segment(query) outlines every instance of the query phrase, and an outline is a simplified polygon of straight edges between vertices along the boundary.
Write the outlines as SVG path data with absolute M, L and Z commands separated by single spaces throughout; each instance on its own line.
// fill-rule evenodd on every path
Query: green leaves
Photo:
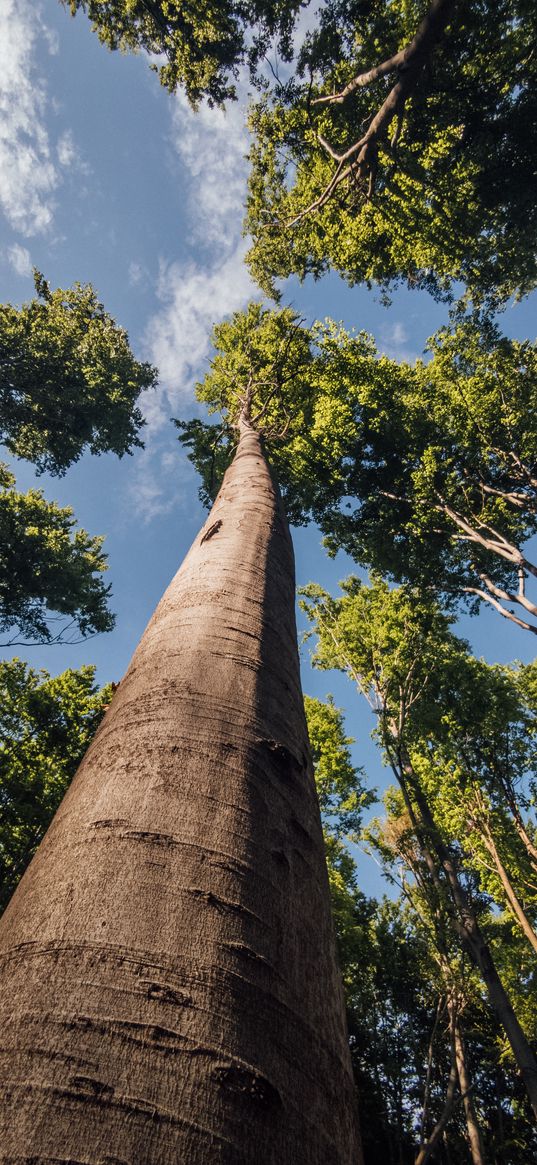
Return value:
M 345 838 L 356 841 L 360 831 L 362 811 L 374 800 L 374 795 L 366 790 L 363 784 L 363 773 L 352 764 L 349 746 L 353 741 L 345 735 L 342 712 L 335 707 L 332 697 L 325 702 L 306 696 L 305 706 L 308 729 L 314 764 L 315 778 L 325 835 L 336 839 Z
M 357 5 L 336 1 L 322 6 L 317 27 L 306 40 L 294 81 L 255 106 L 250 118 L 254 137 L 247 227 L 255 242 L 250 254 L 251 270 L 265 291 L 272 292 L 276 281 L 291 274 L 319 276 L 335 268 L 351 284 L 373 281 L 385 289 L 402 282 L 442 297 L 460 280 L 476 295 L 502 302 L 514 292 L 524 294 L 535 285 L 537 219 L 530 194 L 535 181 L 535 59 L 531 48 L 537 32 L 535 10 L 526 0 L 481 1 L 463 8 L 452 6 L 446 31 L 440 31 L 413 57 L 412 42 L 430 5 L 416 0 Z M 407 46 L 406 58 L 374 76 L 369 74 Z
M 143 445 L 139 435 L 144 422 L 135 402 L 143 390 L 155 386 L 157 371 L 149 365 L 137 362 L 131 353 L 126 332 L 117 325 L 98 300 L 91 285 L 76 284 L 72 289 L 51 291 L 43 276 L 36 272 L 35 279 L 38 297 L 18 309 L 8 304 L 0 305 L 0 439 L 14 455 L 32 461 L 38 470 L 60 475 L 87 450 L 93 453 L 114 452 L 120 457 Z
M 102 548 L 103 538 L 89 536 L 85 530 L 76 527 L 72 509 L 46 500 L 41 491 L 31 489 L 25 494 L 16 492 L 14 476 L 0 462 L 0 545 L 2 549 L 0 560 L 0 631 L 8 636 L 7 647 L 30 639 L 46 643 L 71 640 L 111 629 L 115 619 L 108 609 L 109 588 L 104 585 L 100 576 L 107 568 Z
M 273 41 L 282 60 L 289 61 L 292 55 L 292 33 L 300 5 L 299 0 L 201 0 L 197 3 L 174 0 L 61 0 L 73 15 L 79 10 L 86 12 L 101 41 L 111 50 L 136 51 L 144 50 L 153 55 L 166 57 L 165 63 L 151 66 L 159 75 L 162 85 L 172 93 L 183 86 L 191 106 L 196 107 L 205 96 L 210 105 L 222 105 L 225 101 L 236 97 L 235 81 L 241 64 L 246 64 L 255 80 L 258 65 Z
M 94 734 L 110 699 L 110 688 L 96 689 L 94 667 L 84 667 L 77 671 L 69 669 L 53 679 L 45 670 L 38 672 L 17 658 L 0 663 L 0 909 L 4 908 L 45 832 Z
M 34 272 L 37 298 L 17 309 L 9 304 L 0 305 L 0 439 L 14 456 L 32 461 L 38 471 L 61 475 L 87 451 L 96 454 L 111 451 L 120 457 L 143 445 L 139 435 L 145 421 L 135 403 L 142 391 L 156 385 L 156 369 L 133 359 L 126 332 L 117 325 L 98 300 L 91 285 L 76 284 L 72 289 L 52 291 L 42 274 Z M 47 501 L 40 490 L 31 489 L 25 494 L 16 492 L 14 475 L 0 464 L 0 632 L 7 632 L 9 645 L 30 640 L 47 643 L 71 640 L 111 629 L 115 621 L 107 606 L 109 591 L 100 577 L 107 568 L 102 548 L 103 538 L 92 536 L 76 526 L 72 510 Z

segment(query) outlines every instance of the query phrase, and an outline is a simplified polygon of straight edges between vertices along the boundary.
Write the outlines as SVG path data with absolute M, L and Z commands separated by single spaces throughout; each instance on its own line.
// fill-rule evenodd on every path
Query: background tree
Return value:
M 0 462 L 0 544 L 2 551 L 0 562 L 0 632 L 9 635 L 4 647 L 32 641 L 47 643 L 71 640 L 112 629 L 115 620 L 108 608 L 109 587 L 104 585 L 101 576 L 107 568 L 106 558 L 102 551 L 103 537 L 89 535 L 85 530 L 76 527 L 72 509 L 46 500 L 40 490 L 31 489 L 25 494 L 16 492 L 14 475 Z
M 475 878 L 465 863 L 463 842 L 452 833 L 451 824 L 428 781 L 421 762 L 421 750 L 414 748 L 415 734 L 421 743 L 438 714 L 434 699 L 434 678 L 439 669 L 452 668 L 465 648 L 449 632 L 449 621 L 432 602 L 402 590 L 393 592 L 380 580 L 365 588 L 356 578 L 345 582 L 343 598 L 335 600 L 314 584 L 305 589 L 305 609 L 319 640 L 315 660 L 322 667 L 335 667 L 346 672 L 371 703 L 377 715 L 379 740 L 402 793 L 404 804 L 429 877 L 449 905 L 448 919 L 462 947 L 481 975 L 497 1018 L 504 1028 L 533 1107 L 537 1112 L 537 1094 L 535 1087 L 537 1064 L 528 1038 L 514 1010 L 480 920 L 481 904 Z
M 120 457 L 143 445 L 139 435 L 144 422 L 136 401 L 142 391 L 156 385 L 156 369 L 134 360 L 125 331 L 117 325 L 98 300 L 91 285 L 76 284 L 72 289 L 52 291 L 40 273 L 34 272 L 37 297 L 19 309 L 9 304 L 0 305 L 0 439 L 14 456 L 32 461 L 38 471 L 61 475 L 87 451 L 96 454 L 111 451 Z M 100 578 L 107 567 L 102 548 L 103 539 L 76 528 L 71 509 L 47 501 L 40 490 L 30 489 L 25 495 L 15 490 L 15 478 L 6 465 L 0 465 L 0 632 L 8 632 L 7 647 L 30 640 L 48 644 L 110 630 L 115 621 L 107 606 L 109 591 Z
M 387 880 L 399 889 L 398 910 L 403 912 L 409 937 L 419 936 L 422 945 L 417 972 L 421 986 L 417 995 L 428 1003 L 428 1047 L 417 1074 L 418 1088 L 407 1099 L 413 1103 L 415 1134 L 419 1144 L 417 1159 L 442 1159 L 439 1134 L 451 1159 L 466 1164 L 470 1153 L 475 1164 L 495 1159 L 523 1163 L 533 1148 L 535 1138 L 520 1089 L 520 1078 L 495 1017 L 489 1010 L 480 978 L 459 947 L 446 919 L 446 905 L 429 875 L 399 789 L 392 785 L 384 795 L 385 817 L 370 822 L 363 834 L 367 844 L 376 853 Z M 527 968 L 520 942 L 504 930 L 496 915 L 482 916 L 487 929 L 495 933 L 496 952 L 518 1009 L 530 1029 L 535 1029 L 535 1017 L 527 1013 L 533 989 L 527 992 L 520 980 L 520 968 Z
M 167 58 L 165 64 L 150 66 L 158 72 L 161 83 L 171 92 L 183 86 L 191 104 L 195 107 L 204 96 L 212 104 L 220 105 L 236 96 L 235 82 L 241 65 L 246 64 L 254 77 L 260 61 L 273 43 L 283 60 L 288 61 L 292 58 L 292 34 L 301 0 L 203 0 L 199 4 L 185 3 L 178 0 L 88 0 L 60 0 L 74 14 L 79 10 L 86 12 L 101 41 L 111 50 L 142 51 Z
M 0 662 L 0 802 L 2 808 L 0 830 L 0 910 L 5 907 L 42 838 L 94 734 L 111 697 L 110 685 L 99 690 L 95 682 L 95 667 L 87 666 L 76 671 L 70 669 L 53 678 L 44 670 L 36 671 L 19 659 Z
M 463 5 L 441 0 L 386 0 L 372 4 L 334 0 L 321 6 L 318 24 L 300 52 L 295 75 L 254 106 L 250 120 L 254 138 L 247 226 L 255 241 L 250 257 L 252 272 L 265 290 L 273 290 L 274 280 L 295 273 L 301 278 L 333 268 L 352 284 L 366 280 L 386 288 L 400 281 L 441 295 L 460 279 L 476 293 L 501 301 L 517 290 L 525 293 L 535 284 L 536 218 L 532 200 L 536 141 L 534 41 L 537 33 L 535 7 L 529 0 L 476 1 Z
M 131 352 L 126 332 L 117 325 L 98 300 L 91 285 L 75 284 L 73 288 L 52 290 L 42 276 L 35 271 L 36 298 L 18 308 L 10 304 L 0 305 L 0 439 L 11 453 L 34 463 L 38 470 L 60 475 L 87 450 L 92 453 L 113 452 L 120 457 L 143 445 L 139 435 L 144 423 L 141 412 L 135 403 L 141 392 L 155 385 L 157 373 L 151 365 L 137 362 Z

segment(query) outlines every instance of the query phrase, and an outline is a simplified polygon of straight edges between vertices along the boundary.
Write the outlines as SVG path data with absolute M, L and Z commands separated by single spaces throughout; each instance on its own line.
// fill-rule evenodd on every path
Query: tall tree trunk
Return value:
M 490 826 L 483 817 L 480 822 L 481 836 L 489 854 L 493 860 L 510 909 L 526 939 L 532 947 L 537 954 L 537 935 L 517 896 L 507 872 L 501 860 Z
M 336 965 L 322 837 L 302 703 L 294 615 L 294 574 L 292 548 L 284 512 L 255 431 L 243 424 L 238 451 L 207 522 L 158 607 L 85 760 L 0 924 L 2 1112 L 0 1127 L 2 1151 L 9 1162 L 146 1165 L 348 1165 L 361 1162 L 341 985 Z
M 473 1099 L 471 1082 L 467 1066 L 465 1049 L 461 1023 L 458 1012 L 454 1019 L 454 1043 L 459 1082 L 464 1108 L 469 1142 L 473 1165 L 486 1165 L 480 1128 Z
M 454 1036 L 453 1014 L 451 1012 L 450 1017 L 450 1070 L 444 1106 L 440 1118 L 431 1133 L 426 1143 L 421 1145 L 415 1159 L 415 1165 L 425 1165 L 434 1151 L 451 1117 L 456 1096 L 458 1077 L 455 1049 Z

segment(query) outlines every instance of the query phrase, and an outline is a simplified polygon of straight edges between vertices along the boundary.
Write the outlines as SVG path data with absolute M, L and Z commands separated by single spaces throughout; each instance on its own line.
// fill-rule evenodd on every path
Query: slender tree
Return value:
M 340 981 L 336 964 L 321 830 L 301 694 L 295 624 L 292 546 L 283 509 L 256 430 L 253 381 L 240 381 L 236 401 L 237 451 L 210 516 L 153 617 L 71 787 L 1 921 L 3 1105 L 0 1138 L 7 1159 L 110 1161 L 243 1165 L 256 1163 L 350 1165 L 360 1160 Z
M 371 703 L 378 716 L 378 735 L 388 762 L 399 784 L 405 807 L 429 877 L 449 905 L 448 920 L 463 949 L 481 975 L 492 1007 L 505 1032 L 525 1085 L 534 1112 L 537 1117 L 537 1063 L 530 1041 L 520 1022 L 480 922 L 480 904 L 473 880 L 466 869 L 461 839 L 454 838 L 439 814 L 439 800 L 426 781 L 419 749 L 415 751 L 414 722 L 416 718 L 424 738 L 427 721 L 439 715 L 434 703 L 435 668 L 448 662 L 463 646 L 448 633 L 449 621 L 432 602 L 402 590 L 390 591 L 386 583 L 376 579 L 370 588 L 351 578 L 343 585 L 344 596 L 336 601 L 314 583 L 303 591 L 307 596 L 305 609 L 319 639 L 315 660 L 321 667 L 336 667 L 346 672 Z

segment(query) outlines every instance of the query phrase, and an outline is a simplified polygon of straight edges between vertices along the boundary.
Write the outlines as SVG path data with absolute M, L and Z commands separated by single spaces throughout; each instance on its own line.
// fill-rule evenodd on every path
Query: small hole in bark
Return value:
M 161 1002 L 174 1004 L 183 1007 L 188 1007 L 192 1006 L 192 1000 L 190 996 L 165 985 L 156 983 L 150 983 L 147 988 L 147 994 L 148 998 Z
M 214 1069 L 212 1074 L 214 1079 L 225 1089 L 230 1092 L 242 1094 L 247 1099 L 271 1107 L 280 1106 L 281 1098 L 278 1091 L 269 1080 L 259 1073 L 235 1064 L 230 1064 L 226 1066 L 220 1066 Z

